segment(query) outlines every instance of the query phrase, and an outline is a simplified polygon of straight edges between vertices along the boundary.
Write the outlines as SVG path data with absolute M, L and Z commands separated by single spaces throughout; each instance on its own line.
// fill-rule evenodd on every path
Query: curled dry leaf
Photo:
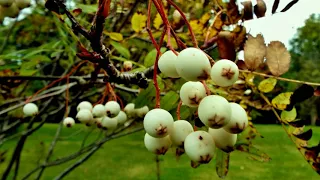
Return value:
M 263 36 L 260 34 L 259 34 L 255 37 L 254 37 L 251 35 L 249 35 L 244 47 L 244 60 L 246 65 L 249 70 L 256 70 L 263 62 L 266 52 L 266 47 Z
M 267 48 L 266 55 L 267 61 L 266 61 L 270 71 L 273 75 L 278 76 L 282 75 L 283 74 L 289 70 L 290 62 L 291 57 L 290 54 L 283 43 L 279 41 L 271 41 Z

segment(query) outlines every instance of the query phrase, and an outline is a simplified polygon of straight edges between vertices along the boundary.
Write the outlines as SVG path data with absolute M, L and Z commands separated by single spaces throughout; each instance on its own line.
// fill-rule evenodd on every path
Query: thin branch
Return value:
M 58 95 L 64 92 L 65 92 L 67 86 L 65 85 L 64 86 L 60 86 L 61 89 L 55 92 L 51 93 L 45 94 L 41 96 L 36 97 L 30 100 L 29 102 L 33 102 L 43 99 Z M 18 108 L 26 104 L 24 103 L 26 102 L 21 102 L 23 103 L 20 103 L 16 105 L 10 107 L 4 110 L 0 111 L 0 115 L 2 115 L 8 112 Z M 77 84 L 78 83 L 71 83 L 69 85 L 68 84 L 69 88 Z
M 55 147 L 57 141 L 60 135 L 62 127 L 63 127 L 63 123 L 62 122 L 64 121 L 61 121 L 58 128 L 57 129 L 55 136 L 50 146 L 45 160 L 44 163 L 47 163 L 48 162 L 50 158 L 53 153 L 53 151 Z M 42 167 L 42 168 L 39 173 L 36 179 L 40 179 L 46 167 Z
M 256 72 L 245 70 L 239 70 L 240 72 L 247 73 L 251 73 L 255 75 L 266 77 L 272 78 L 283 81 L 296 83 L 300 84 L 304 84 L 312 86 L 320 86 L 320 83 L 309 82 L 303 81 L 292 79 L 285 78 L 271 75 L 266 74 L 262 73 Z

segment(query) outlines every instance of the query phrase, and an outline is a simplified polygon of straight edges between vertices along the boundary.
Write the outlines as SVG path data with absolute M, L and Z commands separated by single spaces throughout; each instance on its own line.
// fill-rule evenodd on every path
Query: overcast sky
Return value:
M 285 13 L 277 13 L 271 16 L 271 11 L 274 0 L 264 0 L 267 5 L 267 13 L 266 17 L 252 20 L 245 22 L 245 26 L 249 32 L 253 35 L 258 33 L 262 33 L 265 38 L 266 42 L 274 40 L 278 40 L 284 43 L 288 49 L 289 40 L 295 35 L 297 28 L 303 26 L 305 21 L 312 13 L 316 13 L 320 14 L 320 0 L 301 0 L 297 3 Z M 277 11 L 281 11 L 291 0 L 281 0 Z M 256 0 L 252 0 L 253 4 Z

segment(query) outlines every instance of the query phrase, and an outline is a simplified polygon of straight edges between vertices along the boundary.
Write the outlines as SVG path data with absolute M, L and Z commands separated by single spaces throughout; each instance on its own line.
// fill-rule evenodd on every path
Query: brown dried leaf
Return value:
M 264 58 L 266 54 L 266 47 L 263 36 L 260 34 L 259 34 L 255 37 L 254 37 L 251 35 L 249 35 L 244 47 L 244 60 L 247 67 L 251 70 L 256 70 L 263 62 Z
M 279 41 L 271 41 L 267 48 L 266 55 L 267 61 L 266 61 L 270 71 L 273 75 L 278 76 L 282 75 L 283 74 L 289 70 L 290 62 L 291 57 L 290 54 L 283 43 Z
M 262 0 L 257 0 L 257 3 L 254 7 L 254 12 L 255 14 L 258 18 L 263 17 L 264 17 L 267 9 L 265 2 Z
M 249 20 L 253 19 L 252 4 L 251 0 L 249 1 L 245 1 L 240 3 L 244 6 L 242 7 L 244 7 L 242 11 L 243 19 L 245 20 Z

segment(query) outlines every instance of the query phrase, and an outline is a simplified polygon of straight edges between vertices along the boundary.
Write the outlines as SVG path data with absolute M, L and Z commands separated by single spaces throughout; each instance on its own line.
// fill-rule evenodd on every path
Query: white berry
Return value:
M 82 101 L 82 102 L 78 104 L 77 109 L 78 112 L 83 109 L 86 109 L 90 111 L 94 108 L 93 107 L 91 103 L 87 101 Z
M 133 103 L 129 103 L 125 106 L 124 111 L 127 115 L 128 117 L 132 117 L 135 116 L 135 104 Z
M 37 115 L 39 111 L 37 105 L 33 103 L 29 103 L 25 104 L 23 108 L 23 112 L 26 117 L 31 116 Z
M 190 133 L 194 132 L 192 125 L 187 121 L 185 120 L 178 120 L 174 122 L 173 129 L 171 133 L 170 132 L 170 137 L 173 144 L 180 147 L 184 145 L 184 142 L 186 138 Z
M 150 111 L 145 115 L 144 120 L 143 122 L 145 131 L 151 136 L 157 138 L 164 137 L 168 135 L 172 130 L 174 121 L 172 115 L 167 111 L 163 109 L 157 108 L 159 109 L 154 109 Z
M 147 133 L 146 133 L 144 137 L 144 143 L 147 150 L 151 152 L 159 155 L 163 155 L 167 152 L 171 145 L 172 144 L 169 136 L 167 136 L 160 138 L 155 138 L 151 136 Z
M 92 110 L 92 113 L 94 118 L 98 118 L 101 117 L 106 116 L 106 110 L 105 106 L 101 104 L 98 104 L 94 106 Z
M 232 61 L 226 59 L 222 59 L 222 60 L 217 61 L 212 67 L 210 75 L 213 82 L 217 85 L 223 87 L 231 86 L 232 85 L 238 80 L 239 72 L 238 66 Z
M 117 128 L 118 122 L 116 118 L 111 118 L 107 116 L 105 116 L 102 120 L 101 124 L 103 128 L 107 129 L 108 130 L 113 130 Z
M 118 124 L 122 124 L 121 125 L 125 123 L 127 120 L 127 116 L 125 112 L 121 111 L 119 113 L 115 118 L 116 120 L 117 118 Z
M 215 143 L 216 147 L 228 153 L 233 151 L 234 150 L 234 146 L 237 140 L 237 134 L 232 134 L 226 131 L 222 128 L 216 129 L 209 128 L 208 132 L 212 137 Z
M 214 151 L 215 145 L 212 137 L 208 132 L 202 131 L 196 131 L 191 133 L 187 136 L 185 140 L 184 145 L 185 152 L 189 158 L 193 161 L 203 164 L 208 163 L 210 162 L 214 155 Z
M 175 64 L 177 61 L 177 57 L 174 53 L 173 51 L 169 50 L 162 54 L 158 62 L 158 66 L 160 70 L 165 76 L 173 78 L 178 78 L 180 77 L 176 69 Z
M 66 127 L 71 127 L 75 124 L 75 120 L 71 117 L 66 117 L 63 121 L 63 125 Z
M 15 0 L 15 2 L 17 6 L 19 9 L 23 9 L 30 6 L 31 2 L 31 0 Z
M 220 128 L 224 126 L 230 121 L 231 115 L 231 108 L 229 103 L 224 97 L 217 95 L 211 95 L 204 98 L 203 98 L 199 105 L 198 110 L 198 114 L 199 118 L 205 125 L 210 127 L 211 128 Z
M 210 70 L 211 66 L 209 60 L 206 55 L 202 50 L 195 48 L 186 48 L 180 52 L 177 58 L 176 67 L 176 69 L 179 75 L 184 79 L 188 81 L 194 81 L 205 80 L 209 77 L 210 73 Z
M 180 90 L 180 98 L 184 104 L 190 107 L 197 107 L 202 99 L 206 96 L 206 91 L 204 85 L 200 82 L 196 82 L 190 81 L 183 84 Z
M 230 104 L 232 113 L 231 114 L 231 118 L 228 124 L 223 127 L 227 132 L 235 134 L 241 133 L 247 126 L 248 124 L 248 119 L 246 111 L 238 104 L 236 103 L 228 103 Z
M 90 124 L 91 122 L 92 120 L 93 122 L 93 116 L 90 110 L 86 109 L 82 109 L 77 113 L 76 117 L 80 122 L 86 124 Z
M 111 117 L 112 118 L 118 115 L 121 109 L 120 104 L 119 106 L 118 102 L 114 101 L 110 101 L 106 103 L 105 106 L 107 114 L 107 116 Z
M 105 116 L 97 118 L 95 118 L 93 120 L 97 127 L 100 128 L 102 127 L 102 121 Z
M 181 19 L 181 15 L 179 11 L 178 10 L 174 10 L 173 15 L 173 20 L 175 23 L 179 23 Z
M 132 67 L 133 65 L 131 61 L 126 61 L 123 63 L 123 67 L 124 71 L 128 71 L 132 70 Z
M 149 110 L 148 106 L 142 106 L 144 107 L 135 110 L 138 117 L 143 118 L 149 111 Z

